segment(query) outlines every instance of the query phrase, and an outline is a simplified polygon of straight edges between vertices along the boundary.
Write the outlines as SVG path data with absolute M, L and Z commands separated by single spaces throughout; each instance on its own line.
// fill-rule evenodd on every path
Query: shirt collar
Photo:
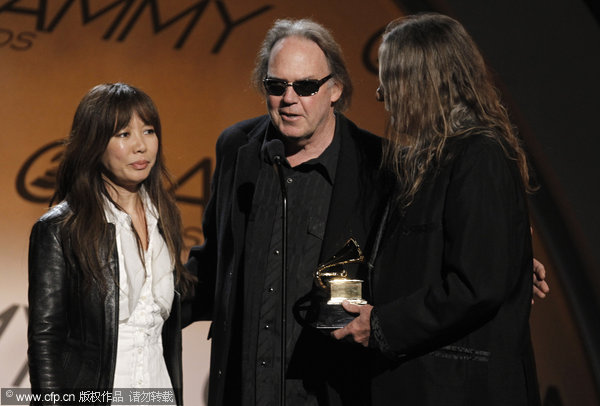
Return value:
M 103 196 L 104 200 L 104 206 L 105 216 L 108 223 L 117 224 L 130 224 L 130 216 L 125 212 L 118 208 L 115 203 L 110 200 L 107 196 Z M 140 197 L 144 207 L 148 231 L 150 231 L 157 223 L 158 217 L 158 213 L 147 192 L 144 186 L 142 186 L 139 191 Z
M 334 181 L 337 165 L 341 142 L 341 136 L 338 124 L 339 122 L 336 114 L 336 125 L 333 139 L 329 146 L 325 149 L 321 155 L 297 166 L 293 169 L 300 171 L 312 168 L 316 168 L 325 178 L 332 185 Z M 268 163 L 269 161 L 265 147 L 266 143 L 275 138 L 279 138 L 279 133 L 272 123 L 269 123 L 261 148 L 261 157 L 264 162 Z M 289 162 L 284 157 L 283 164 L 288 168 L 290 168 Z

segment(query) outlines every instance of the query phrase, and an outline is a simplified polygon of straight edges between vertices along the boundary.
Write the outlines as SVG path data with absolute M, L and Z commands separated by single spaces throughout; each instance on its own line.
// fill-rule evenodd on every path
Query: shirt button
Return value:
M 274 255 L 278 256 L 280 253 L 281 252 L 277 249 L 276 248 L 273 252 Z
M 265 324 L 264 329 L 268 330 L 271 326 L 269 324 Z
M 266 367 L 267 363 L 266 361 L 261 361 L 260 365 L 263 367 Z
M 273 287 L 269 287 L 268 290 L 269 292 L 273 292 L 274 290 L 274 288 Z
M 289 177 L 286 179 L 286 181 L 289 185 L 290 184 L 293 182 L 293 179 Z

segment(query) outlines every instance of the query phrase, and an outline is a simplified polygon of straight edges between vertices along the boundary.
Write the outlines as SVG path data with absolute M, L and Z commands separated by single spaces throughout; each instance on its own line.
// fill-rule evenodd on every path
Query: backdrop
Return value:
M 123 81 L 141 88 L 153 98 L 161 115 L 167 164 L 179 186 L 176 192 L 183 215 L 186 245 L 201 244 L 201 216 L 208 197 L 210 178 L 214 164 L 214 145 L 217 137 L 224 128 L 240 120 L 266 113 L 264 102 L 248 84 L 258 46 L 275 19 L 310 17 L 330 28 L 342 46 L 356 89 L 352 106 L 347 115 L 362 127 L 382 135 L 385 124 L 385 115 L 381 104 L 375 102 L 374 95 L 378 82 L 376 74 L 376 52 L 381 31 L 390 20 L 407 12 L 396 2 L 385 0 L 284 1 L 156 0 L 0 0 L 0 192 L 1 233 L 0 239 L 0 387 L 27 387 L 29 383 L 26 358 L 27 292 L 27 256 L 29 232 L 34 221 L 46 211 L 61 151 L 58 141 L 67 135 L 77 103 L 89 89 L 98 83 Z M 532 322 L 542 392 L 547 401 L 557 400 L 565 404 L 584 405 L 596 399 L 586 359 L 559 284 L 555 282 L 553 296 L 535 307 Z M 184 394 L 187 405 L 202 405 L 205 400 L 210 346 L 206 338 L 208 323 L 196 323 L 184 331 Z M 536 255 L 546 259 L 543 246 L 537 241 Z M 565 347 L 571 348 L 571 356 L 563 357 Z M 569 329 L 558 329 L 557 320 Z

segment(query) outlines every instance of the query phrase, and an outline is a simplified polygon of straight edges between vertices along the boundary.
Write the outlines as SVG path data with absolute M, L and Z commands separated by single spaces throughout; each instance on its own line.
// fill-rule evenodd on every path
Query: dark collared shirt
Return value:
M 250 405 L 274 405 L 278 403 L 280 387 L 281 297 L 280 293 L 282 269 L 282 216 L 281 193 L 277 174 L 264 155 L 255 189 L 247 233 L 243 277 L 243 308 L 241 312 L 243 322 L 241 342 L 242 367 L 241 371 L 242 403 Z M 340 145 L 340 136 L 335 134 L 332 143 L 319 157 L 292 168 L 286 160 L 283 169 L 287 191 L 288 223 L 287 259 L 288 263 L 287 282 L 287 354 L 288 362 L 303 327 L 293 315 L 292 307 L 301 305 L 312 286 L 313 274 L 318 264 L 329 209 Z M 287 406 L 317 404 L 315 395 L 305 390 L 300 379 L 287 379 L 286 384 Z M 272 138 L 277 131 L 270 125 L 265 138 L 265 142 Z

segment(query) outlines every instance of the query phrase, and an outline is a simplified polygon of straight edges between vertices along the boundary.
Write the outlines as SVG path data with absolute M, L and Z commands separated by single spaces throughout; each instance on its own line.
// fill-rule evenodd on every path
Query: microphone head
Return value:
M 272 139 L 264 144 L 263 149 L 263 153 L 265 153 L 268 158 L 268 161 L 270 164 L 277 163 L 283 159 L 285 155 L 285 152 L 283 142 L 279 139 Z

